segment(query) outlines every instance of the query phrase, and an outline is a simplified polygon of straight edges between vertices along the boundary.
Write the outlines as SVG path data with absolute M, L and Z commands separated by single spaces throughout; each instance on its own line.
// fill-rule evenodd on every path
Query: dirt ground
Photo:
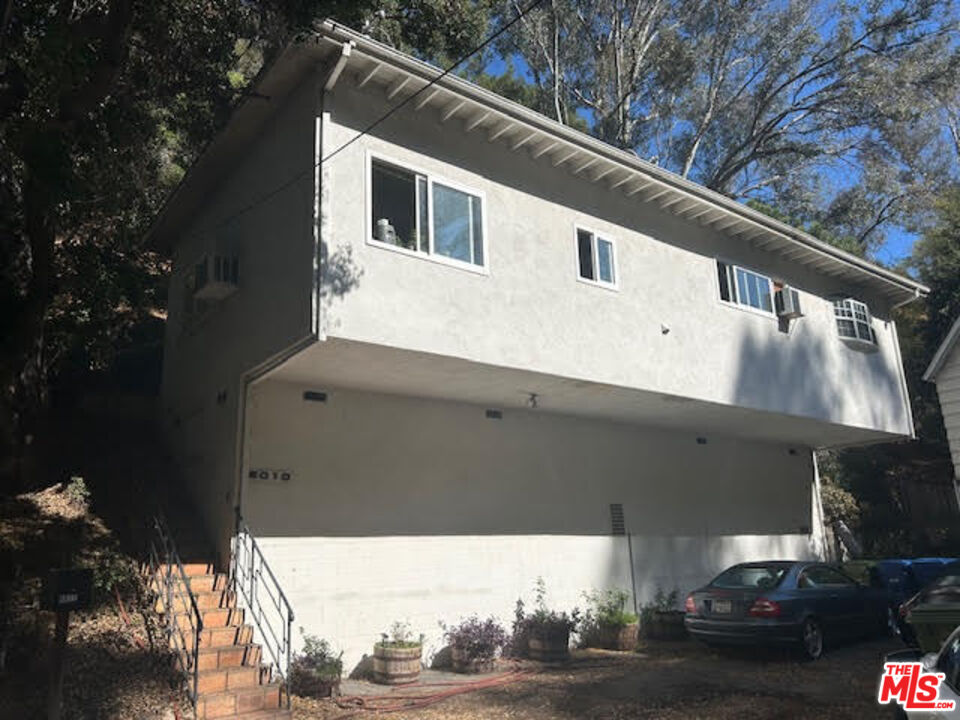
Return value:
M 891 712 L 874 702 L 882 654 L 901 647 L 896 640 L 871 641 L 834 648 L 816 663 L 803 662 L 787 652 L 747 650 L 721 654 L 690 642 L 651 644 L 635 654 L 578 651 L 569 665 L 552 669 L 530 663 L 522 666 L 536 670 L 531 676 L 514 684 L 486 689 L 451 698 L 431 707 L 389 714 L 398 720 L 584 720 L 626 720 L 715 718 L 721 720 L 747 720 L 771 718 L 863 719 L 891 717 Z M 373 713 L 356 713 L 336 707 L 331 701 L 315 701 L 293 698 L 295 720 L 337 720 L 348 717 L 374 717 Z M 508 670 L 513 666 L 504 664 L 498 671 Z

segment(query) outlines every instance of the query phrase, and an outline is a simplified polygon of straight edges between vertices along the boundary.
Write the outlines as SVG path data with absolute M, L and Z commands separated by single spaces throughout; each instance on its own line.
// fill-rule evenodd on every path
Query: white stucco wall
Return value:
M 820 529 L 812 497 L 814 479 L 811 453 L 800 449 L 713 437 L 698 445 L 695 435 L 530 411 L 508 411 L 500 421 L 485 418 L 484 407 L 328 388 L 327 403 L 303 401 L 304 385 L 267 380 L 252 387 L 245 446 L 245 468 L 285 469 L 293 474 L 289 483 L 245 480 L 243 511 L 296 613 L 296 626 L 329 639 L 344 650 L 349 671 L 393 620 L 406 620 L 427 636 L 430 653 L 442 646 L 439 621 L 451 623 L 471 614 L 496 615 L 508 624 L 518 596 L 532 602 L 535 579 L 544 576 L 552 603 L 564 609 L 582 603 L 581 593 L 592 588 L 631 587 L 626 538 L 611 536 L 610 503 L 621 503 L 632 538 L 639 601 L 650 600 L 659 587 L 687 592 L 729 564 L 746 559 L 807 557 L 819 552 Z
M 244 374 L 312 332 L 313 276 L 313 175 L 302 171 L 311 167 L 314 149 L 314 94 L 310 81 L 297 92 L 251 146 L 224 183 L 210 198 L 203 213 L 185 230 L 175 249 L 169 296 L 162 395 L 163 419 L 183 483 L 193 494 L 219 552 L 224 555 L 233 526 L 233 508 L 236 503 L 237 462 L 241 396 Z M 218 245 L 239 256 L 239 290 L 225 300 L 213 304 L 203 317 L 188 324 L 184 311 L 186 279 L 198 259 Z M 301 180 L 248 211 L 234 217 L 237 212 L 297 174 L 304 174 Z
M 441 123 L 437 114 L 405 108 L 341 152 L 324 167 L 325 186 L 331 197 L 323 240 L 331 257 L 349 258 L 350 291 L 327 295 L 321 314 L 322 330 L 332 336 L 458 357 L 474 361 L 796 415 L 910 435 L 909 410 L 901 382 L 894 328 L 881 301 L 850 286 L 689 222 L 555 168 L 545 158 L 535 162 L 524 148 L 515 152 L 477 132 L 467 134 L 458 120 Z M 368 244 L 367 155 L 370 151 L 480 192 L 484 196 L 489 274 L 478 274 Z M 756 269 L 799 288 L 805 317 L 783 332 L 776 321 L 719 302 L 715 257 Z M 328 152 L 348 141 L 388 108 L 382 93 L 358 91 L 343 81 L 329 99 L 323 140 Z M 616 292 L 577 282 L 573 234 L 576 223 L 606 234 L 616 242 L 620 289 Z M 860 352 L 839 341 L 828 295 L 862 295 L 875 313 L 878 353 Z M 332 275 L 342 279 L 342 263 Z

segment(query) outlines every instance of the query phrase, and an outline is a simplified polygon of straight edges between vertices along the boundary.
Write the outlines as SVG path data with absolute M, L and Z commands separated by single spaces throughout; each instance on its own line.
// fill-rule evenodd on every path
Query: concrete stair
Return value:
M 203 628 L 200 633 L 197 666 L 197 690 L 196 719 L 219 718 L 246 720 L 289 720 L 291 713 L 286 708 L 285 687 L 272 679 L 271 666 L 263 663 L 262 648 L 253 642 L 253 628 L 244 622 L 244 610 L 236 606 L 236 599 L 228 589 L 225 574 L 215 572 L 211 564 L 190 562 L 183 565 L 203 621 Z M 169 610 L 164 606 L 167 601 L 159 577 L 148 578 L 149 586 L 158 593 L 154 609 L 177 630 L 179 642 L 171 638 L 171 647 L 193 647 L 191 614 L 185 594 L 175 594 Z M 175 582 L 177 590 L 184 587 L 183 580 Z

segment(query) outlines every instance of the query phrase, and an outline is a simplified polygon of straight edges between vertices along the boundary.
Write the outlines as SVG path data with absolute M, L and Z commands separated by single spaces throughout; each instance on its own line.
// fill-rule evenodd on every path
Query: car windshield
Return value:
M 779 585 L 787 571 L 788 566 L 779 564 L 753 564 L 732 567 L 722 573 L 710 583 L 710 587 L 727 588 L 753 588 L 766 589 L 773 588 Z

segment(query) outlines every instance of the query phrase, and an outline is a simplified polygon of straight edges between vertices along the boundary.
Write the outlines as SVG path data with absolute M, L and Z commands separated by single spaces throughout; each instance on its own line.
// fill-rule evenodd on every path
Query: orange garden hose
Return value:
M 359 696 L 341 696 L 334 701 L 342 709 L 349 709 L 353 711 L 334 719 L 343 720 L 357 716 L 365 712 L 388 713 L 419 709 L 438 703 L 449 698 L 483 689 L 503 686 L 524 680 L 534 673 L 530 670 L 515 669 L 510 671 L 479 680 L 464 682 L 443 682 L 427 683 L 402 686 L 402 689 L 412 689 L 442 687 L 446 689 L 420 694 L 390 694 Z

